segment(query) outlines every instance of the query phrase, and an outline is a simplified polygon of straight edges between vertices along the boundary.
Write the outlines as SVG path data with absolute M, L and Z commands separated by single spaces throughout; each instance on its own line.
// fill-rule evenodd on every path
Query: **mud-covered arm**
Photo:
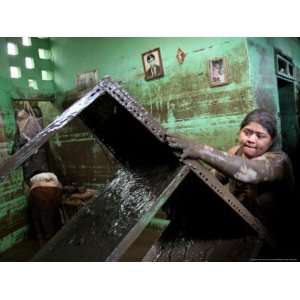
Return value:
M 223 184 L 225 184 L 229 182 L 229 176 L 226 176 L 222 173 L 213 168 L 209 171 Z M 231 155 L 235 155 L 238 150 L 240 146 L 238 145 L 235 146 L 231 148 L 227 151 L 227 154 Z
M 192 159 L 198 159 L 202 160 L 209 165 L 225 175 L 229 176 L 246 183 L 253 183 L 266 182 L 280 180 L 283 178 L 285 169 L 286 157 L 283 152 L 274 153 L 268 152 L 261 156 L 250 160 L 248 159 L 237 156 L 232 156 L 225 152 L 217 150 L 209 146 L 200 144 L 196 144 L 184 138 L 169 134 L 167 138 L 168 144 L 175 149 L 182 150 L 181 157 L 182 161 L 187 158 Z

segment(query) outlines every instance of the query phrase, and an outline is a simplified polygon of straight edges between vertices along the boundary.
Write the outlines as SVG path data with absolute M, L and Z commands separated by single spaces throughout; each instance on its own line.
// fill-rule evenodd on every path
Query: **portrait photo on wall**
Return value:
M 94 69 L 94 70 L 87 71 L 76 75 L 76 87 L 79 89 L 85 89 L 94 87 L 97 84 L 98 80 L 98 70 Z
M 228 83 L 228 70 L 226 60 L 224 57 L 220 57 L 209 60 L 209 70 L 210 86 L 217 86 L 224 85 Z
M 162 62 L 161 57 L 160 50 L 161 49 L 157 48 L 146 52 L 142 54 L 143 67 L 144 67 L 145 80 L 151 80 L 159 78 L 163 76 L 164 76 L 164 74 Z

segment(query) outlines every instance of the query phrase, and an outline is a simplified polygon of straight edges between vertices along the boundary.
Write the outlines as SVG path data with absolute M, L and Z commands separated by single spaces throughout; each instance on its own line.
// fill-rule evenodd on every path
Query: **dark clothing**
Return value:
M 268 228 L 271 233 L 280 240 L 281 245 L 285 248 L 285 241 L 290 241 L 291 237 L 290 233 L 295 219 L 293 207 L 293 174 L 291 165 L 288 156 L 282 151 L 265 153 L 268 157 L 267 164 L 278 163 L 282 163 L 283 174 L 273 181 L 264 181 L 257 183 L 245 183 L 234 178 L 218 173 L 218 178 L 223 177 L 222 182 L 241 203 Z M 185 180 L 189 183 L 190 193 L 195 197 L 187 198 L 182 198 L 180 194 L 181 189 L 179 188 L 176 192 L 164 207 L 165 210 L 172 221 L 173 227 L 176 226 L 176 232 L 182 231 L 183 236 L 190 234 L 194 236 L 208 237 L 215 236 L 235 236 L 248 234 L 249 229 L 245 222 L 239 217 L 226 205 L 222 205 L 219 199 L 203 185 L 201 186 L 197 178 L 190 177 Z M 236 151 L 236 155 L 241 156 L 240 151 Z M 256 158 L 262 160 L 266 157 Z M 181 187 L 184 190 L 184 183 Z
M 156 65 L 155 65 L 151 67 L 146 71 L 146 79 L 150 79 L 155 78 L 161 75 L 162 71 L 160 66 Z
M 294 180 L 292 167 L 288 156 L 282 151 L 273 151 L 272 155 L 283 157 L 285 164 L 285 171 L 281 180 L 279 180 L 272 182 L 264 182 L 256 184 L 244 183 L 233 178 L 229 178 L 229 191 L 236 196 L 238 200 L 242 203 L 257 217 L 268 227 L 272 230 L 275 225 L 276 219 L 284 212 L 289 204 L 289 202 L 293 196 Z M 234 155 L 242 156 L 241 150 L 239 148 Z
M 37 153 L 36 153 L 31 156 L 23 163 L 22 168 L 23 166 L 23 171 L 24 181 L 29 185 L 30 178 L 36 174 L 39 173 L 44 172 L 48 172 L 49 169 L 48 166 L 46 147 L 48 147 L 45 145 L 38 149 Z M 21 137 L 19 133 L 17 132 L 12 152 L 12 154 L 16 152 L 21 148 L 27 143 L 27 140 Z
M 62 199 L 62 189 L 57 187 L 46 187 L 40 186 L 31 190 L 29 197 L 29 206 L 34 229 L 37 239 L 49 239 L 58 231 L 61 226 L 61 221 L 59 209 Z

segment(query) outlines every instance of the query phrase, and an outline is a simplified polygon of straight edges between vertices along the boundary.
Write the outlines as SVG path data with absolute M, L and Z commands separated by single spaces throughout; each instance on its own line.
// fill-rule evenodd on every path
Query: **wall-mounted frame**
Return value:
M 217 58 L 210 59 L 208 63 L 209 71 L 209 79 L 210 85 L 211 87 L 224 85 L 229 83 L 228 82 L 228 67 L 227 62 L 225 57 L 215 57 Z
M 294 66 L 291 60 L 290 60 L 282 55 L 277 53 L 276 56 L 276 68 L 277 74 L 290 79 L 294 79 L 295 77 L 295 73 Z
M 98 70 L 94 69 L 95 70 L 87 71 L 76 75 L 76 87 L 79 89 L 85 89 L 93 87 L 97 84 L 98 80 Z
M 144 69 L 145 79 L 146 80 L 151 80 L 159 78 L 164 76 L 164 73 L 162 61 L 160 52 L 160 48 L 157 48 L 146 52 L 142 54 L 142 60 Z

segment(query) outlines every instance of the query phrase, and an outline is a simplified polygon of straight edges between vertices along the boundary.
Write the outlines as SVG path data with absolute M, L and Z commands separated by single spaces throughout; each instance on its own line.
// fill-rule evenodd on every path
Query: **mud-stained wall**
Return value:
M 25 227 L 27 223 L 26 214 L 26 203 L 22 188 L 22 172 L 18 171 L 14 171 L 4 182 L 0 182 L 0 253 L 5 250 L 13 244 L 23 239 L 26 230 Z M 0 162 L 8 158 L 9 154 L 9 140 L 7 134 L 4 129 L 5 127 L 3 113 L 0 111 Z
M 276 72 L 275 55 L 275 49 L 280 51 L 285 55 L 292 58 L 295 69 L 295 74 L 296 74 L 294 83 L 295 87 L 300 84 L 300 43 L 298 38 L 247 38 L 247 44 L 249 56 L 250 68 L 250 76 L 253 98 L 257 107 L 265 108 L 274 112 L 278 120 L 278 128 L 281 133 L 281 125 L 280 112 L 279 97 L 278 93 Z M 299 100 L 297 97 L 297 90 L 295 90 L 295 107 L 299 114 Z
M 114 174 L 116 162 L 112 155 L 102 146 L 98 143 L 89 131 L 84 125 L 79 118 L 75 119 L 58 133 L 55 137 L 50 140 L 50 147 L 51 151 L 50 164 L 64 185 L 70 185 L 72 184 L 83 185 L 87 187 L 97 189 L 101 188 L 108 179 Z
M 52 60 L 43 60 L 38 58 L 38 48 L 50 49 L 49 39 L 44 39 L 32 38 L 32 45 L 27 47 L 23 46 L 21 38 L 1 38 L 0 39 L 0 141 L 0 164 L 11 155 L 12 147 L 16 130 L 15 115 L 13 99 L 47 98 L 54 94 L 54 81 L 43 81 L 41 75 L 41 70 L 53 70 L 53 65 Z M 22 167 L 10 173 L 10 174 L 5 180 L 0 182 L 0 253 L 17 243 L 23 240 L 27 233 L 28 226 L 27 211 L 27 202 L 23 188 L 23 176 Z M 10 66 L 16 66 L 21 68 L 22 77 L 17 79 L 10 79 Z M 9 42 L 16 44 L 19 50 L 17 55 L 13 56 L 9 56 L 7 52 L 7 43 Z M 25 57 L 33 57 L 35 64 L 35 69 L 25 69 Z M 37 81 L 38 86 L 38 90 L 29 87 L 28 83 L 28 79 L 33 79 Z
M 269 44 L 267 39 L 263 38 L 248 38 L 247 40 L 249 57 L 250 63 L 250 78 L 252 87 L 253 95 L 256 106 L 267 109 L 273 112 L 278 116 L 279 108 L 277 87 L 275 66 L 274 49 L 271 44 Z
M 197 141 L 210 144 L 225 150 L 235 144 L 239 123 L 241 119 L 253 106 L 248 70 L 249 66 L 246 39 L 242 38 L 91 38 L 87 39 L 83 38 L 72 39 L 62 38 L 54 38 L 52 42 L 52 52 L 56 66 L 65 66 L 55 71 L 55 81 L 59 91 L 66 91 L 74 88 L 76 74 L 94 69 L 98 70 L 100 79 L 108 73 L 114 80 L 121 81 L 125 88 L 145 106 L 163 126 L 169 129 L 189 136 Z M 141 54 L 156 47 L 160 47 L 165 76 L 159 79 L 148 81 L 144 81 L 144 75 Z M 208 64 L 209 59 L 223 56 L 227 59 L 229 72 L 229 84 L 217 87 L 210 87 L 209 83 Z M 176 52 L 179 47 L 187 54 L 183 64 L 179 64 L 176 59 Z
M 11 247 L 14 244 L 23 240 L 27 231 L 27 216 L 26 211 L 27 203 L 24 195 L 23 184 L 23 173 L 21 168 L 18 169 L 10 173 L 10 175 L 5 180 L 0 182 L 0 253 Z M 1 163 L 8 158 L 11 152 L 15 133 L 15 125 L 14 112 L 9 94 L 9 91 L 2 91 L 0 93 L 0 109 L 2 117 L 1 125 L 0 157 L 0 163 Z

